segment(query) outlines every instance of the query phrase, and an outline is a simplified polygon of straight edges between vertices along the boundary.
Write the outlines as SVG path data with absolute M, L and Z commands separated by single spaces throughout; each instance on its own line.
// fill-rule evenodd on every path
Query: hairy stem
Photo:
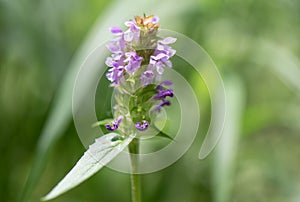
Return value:
M 135 173 L 139 170 L 138 169 L 139 158 L 137 154 L 139 153 L 139 139 L 137 139 L 135 138 L 129 145 L 129 149 L 131 160 L 132 171 L 131 178 L 131 188 L 132 202 L 141 202 L 141 182 L 140 175 L 138 174 L 133 174 Z

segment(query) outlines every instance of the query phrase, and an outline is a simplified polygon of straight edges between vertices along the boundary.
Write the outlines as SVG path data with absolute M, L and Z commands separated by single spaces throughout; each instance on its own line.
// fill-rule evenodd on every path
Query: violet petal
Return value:
M 145 120 L 140 121 L 142 122 L 137 122 L 135 125 L 135 126 L 138 130 L 143 131 L 147 129 L 149 125 L 149 123 Z
M 122 29 L 118 27 L 110 27 L 110 32 L 113 34 L 117 34 L 115 35 L 122 34 L 123 33 Z

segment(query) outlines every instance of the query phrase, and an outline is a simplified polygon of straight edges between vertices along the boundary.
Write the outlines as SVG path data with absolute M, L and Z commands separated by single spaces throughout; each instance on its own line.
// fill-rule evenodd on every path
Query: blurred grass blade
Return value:
M 220 140 L 216 148 L 215 153 L 213 160 L 213 181 L 212 185 L 214 200 L 214 202 L 226 202 L 231 201 L 230 196 L 231 194 L 232 184 L 234 176 L 235 162 L 238 144 L 241 122 L 245 99 L 244 98 L 244 91 L 242 83 L 237 77 L 230 76 L 232 77 L 224 78 L 224 80 L 226 95 L 227 111 L 224 129 Z
M 55 186 L 49 194 L 42 198 L 42 200 L 50 200 L 59 196 L 60 195 L 77 186 L 81 183 L 89 178 L 110 162 L 113 159 L 131 142 L 134 136 L 130 136 L 123 141 L 118 140 L 116 141 L 112 141 L 115 137 L 120 135 L 115 133 L 111 133 L 97 138 L 93 144 L 89 146 L 89 148 L 80 159 L 68 174 L 59 182 L 57 186 Z
M 67 74 L 67 75 L 63 84 L 57 95 L 53 104 L 54 106 L 46 122 L 37 145 L 37 147 L 35 152 L 35 156 L 33 160 L 33 164 L 28 178 L 22 193 L 21 197 L 21 201 L 26 201 L 40 177 L 41 173 L 44 168 L 49 151 L 49 150 L 54 143 L 61 135 L 65 131 L 68 126 L 70 120 L 71 114 L 71 101 L 70 99 L 72 95 L 72 84 L 73 74 Z
M 89 53 L 93 50 L 100 44 L 107 41 L 111 36 L 108 30 L 110 26 L 119 25 L 123 22 L 136 15 L 141 15 L 145 12 L 149 13 L 153 13 L 160 16 L 167 28 L 171 28 L 173 26 L 179 26 L 175 18 L 178 15 L 169 15 L 168 9 L 170 5 L 174 5 L 172 8 L 172 13 L 179 13 L 183 10 L 191 6 L 192 0 L 185 1 L 180 3 L 173 4 L 173 1 L 169 0 L 159 2 L 151 1 L 120 0 L 114 2 L 110 7 L 99 19 L 96 23 L 83 44 L 79 49 L 72 61 L 57 95 L 54 99 L 53 107 L 45 124 L 38 143 L 32 167 L 24 188 L 21 197 L 21 201 L 26 201 L 30 195 L 44 168 L 47 155 L 51 147 L 60 137 L 66 129 L 72 117 L 71 102 L 73 86 L 78 71 L 82 63 Z M 101 57 L 100 55 L 99 58 L 95 58 L 95 61 Z
M 265 65 L 270 68 L 271 71 L 289 87 L 295 90 L 300 94 L 300 62 L 298 58 L 292 53 L 288 50 L 281 46 L 274 43 L 266 40 L 262 40 L 258 42 L 260 44 L 253 57 L 256 58 L 256 62 L 261 65 Z

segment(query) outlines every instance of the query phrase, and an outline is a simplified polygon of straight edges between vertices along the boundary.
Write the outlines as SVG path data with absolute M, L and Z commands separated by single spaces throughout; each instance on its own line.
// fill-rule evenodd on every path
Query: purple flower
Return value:
M 125 39 L 124 41 L 124 37 L 122 34 L 122 36 L 110 41 L 106 46 L 110 52 L 115 53 L 125 52 L 126 46 Z
M 159 90 L 157 94 L 154 96 L 153 95 L 153 100 L 164 100 L 167 96 L 172 97 L 174 96 L 173 91 L 172 89 L 169 89 L 165 90 Z
M 165 99 L 168 97 L 173 97 L 174 95 L 173 91 L 170 87 L 169 89 L 165 89 L 164 85 L 165 86 L 173 85 L 171 80 L 166 80 L 157 85 L 156 89 L 158 92 L 157 94 L 152 97 L 152 98 L 154 101 L 161 100 L 162 102 L 155 106 L 154 110 L 159 111 L 161 110 L 161 107 L 167 106 L 171 105 L 171 102 Z
M 159 91 L 165 90 L 164 86 L 169 86 L 173 84 L 174 83 L 170 80 L 166 80 L 164 81 L 163 81 L 157 85 L 156 90 Z
M 139 40 L 140 34 L 140 28 L 136 23 L 136 21 L 132 20 L 128 20 L 130 21 L 125 22 L 125 27 L 126 25 L 129 29 L 124 33 L 124 37 L 125 41 L 130 42 L 137 42 Z
M 164 80 L 166 81 L 162 81 L 158 86 L 169 86 L 173 84 L 174 83 L 170 80 Z
M 157 41 L 157 46 L 154 52 L 154 55 L 150 57 L 150 60 L 149 65 L 152 67 L 156 67 L 158 74 L 162 74 L 164 72 L 164 68 L 165 66 L 172 67 L 172 64 L 170 60 L 169 59 L 175 55 L 176 51 L 166 44 L 170 44 L 175 42 L 177 40 L 174 38 L 170 37 L 166 37 L 165 39 Z
M 142 74 L 140 78 L 142 82 L 142 85 L 145 86 L 153 82 L 155 76 L 153 72 L 154 71 L 148 70 L 146 71 Z
M 138 130 L 143 131 L 147 129 L 149 125 L 149 123 L 145 120 L 140 121 L 142 122 L 137 122 L 135 125 L 135 126 Z
M 107 74 L 106 75 L 107 79 L 111 81 L 112 82 L 111 86 L 113 86 L 118 85 L 120 81 L 123 76 L 124 72 L 124 68 L 123 66 L 119 66 L 116 64 L 117 66 L 110 69 L 109 70 Z
M 164 71 L 165 64 L 169 64 L 169 59 L 168 55 L 164 54 L 165 53 L 160 53 L 160 54 L 152 56 L 150 58 L 149 66 L 153 68 L 156 68 L 157 73 L 160 75 L 162 75 Z
M 107 58 L 105 64 L 110 67 L 112 67 L 113 68 L 109 69 L 107 74 L 106 75 L 107 79 L 112 82 L 111 86 L 116 86 L 122 78 L 124 74 L 125 71 L 124 66 L 125 65 L 124 58 L 125 58 L 124 54 L 120 53 L 115 53 L 111 55 L 113 56 Z
M 171 102 L 167 100 L 163 100 L 162 102 L 155 106 L 154 110 L 160 112 L 162 107 L 166 106 L 170 106 L 171 104 Z
M 113 131 L 117 129 L 118 127 L 118 125 L 111 124 L 113 125 L 109 124 L 107 124 L 105 125 L 106 129 L 107 129 L 111 131 Z
M 156 50 L 157 54 L 163 53 L 167 55 L 170 58 L 174 56 L 176 52 L 176 51 L 166 44 L 170 44 L 175 42 L 176 40 L 176 38 L 170 37 L 166 37 L 166 38 L 162 40 L 158 40 L 157 43 L 157 45 Z
M 105 64 L 110 67 L 113 67 L 124 66 L 125 64 L 124 60 L 125 58 L 124 54 L 120 53 L 116 53 L 114 54 L 110 57 L 107 58 Z
M 140 31 L 140 27 L 137 25 L 135 20 L 130 20 L 128 21 L 127 21 L 123 24 L 126 24 L 124 25 L 128 27 L 130 31 L 135 32 L 139 32 Z
M 106 46 L 110 52 L 115 53 L 125 52 L 126 50 L 126 42 L 124 37 L 125 33 L 119 28 L 117 27 L 113 27 L 109 29 L 113 34 L 119 36 L 116 38 L 111 40 Z
M 127 63 L 127 66 L 126 64 L 125 68 L 128 73 L 133 73 L 138 69 L 140 68 L 141 64 L 143 58 L 140 56 L 136 54 L 138 53 L 134 52 L 127 52 L 126 54 L 125 52 L 126 59 L 123 61 Z
M 162 50 L 164 49 L 164 45 L 175 43 L 177 39 L 172 37 L 167 37 L 162 40 L 158 40 L 158 44 L 157 48 L 158 50 Z
M 123 118 L 123 116 L 119 116 L 118 118 L 114 120 L 111 124 L 106 124 L 105 126 L 108 130 L 113 131 L 117 129 L 118 129 L 119 125 L 121 122 Z
M 167 100 L 165 100 L 159 104 L 160 107 L 167 106 L 171 105 L 171 102 Z
M 110 31 L 112 34 L 119 35 L 123 33 L 123 30 L 121 28 L 117 27 L 110 27 Z
M 152 23 L 157 24 L 158 24 L 159 20 L 159 17 L 155 16 L 153 16 L 152 21 Z
M 117 67 L 122 66 L 120 64 L 111 57 L 108 57 L 106 60 L 105 64 L 110 67 Z

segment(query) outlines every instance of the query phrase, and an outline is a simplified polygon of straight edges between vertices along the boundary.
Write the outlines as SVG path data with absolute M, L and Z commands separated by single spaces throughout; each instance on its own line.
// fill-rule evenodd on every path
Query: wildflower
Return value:
M 174 83 L 170 80 L 166 80 L 164 81 L 163 81 L 159 84 L 157 88 L 160 88 L 160 90 L 162 86 L 169 86 L 173 84 Z
M 111 124 L 106 124 L 105 126 L 108 130 L 113 131 L 117 129 L 118 129 L 119 125 L 121 122 L 123 118 L 123 116 L 119 116 L 118 118 L 114 120 Z
M 126 59 L 123 61 L 128 64 L 125 67 L 126 71 L 129 73 L 133 73 L 137 71 L 137 69 L 139 69 L 141 65 L 142 59 L 144 59 L 140 56 L 136 54 L 138 53 L 134 52 L 127 52 L 126 54 L 125 52 Z
M 132 20 L 130 20 L 124 23 L 129 29 L 125 32 L 125 40 L 128 42 L 137 42 L 139 40 L 140 34 L 140 28 L 136 23 L 136 21 Z
M 152 98 L 155 100 L 165 100 L 165 99 L 167 96 L 172 97 L 173 97 L 174 93 L 173 95 L 173 90 L 171 89 L 166 89 L 168 90 L 162 89 L 160 90 L 159 90 L 157 94 Z
M 173 97 L 174 95 L 173 90 L 171 88 L 167 89 L 163 86 L 167 86 L 172 85 L 172 81 L 168 80 L 166 80 L 162 82 L 156 87 L 157 92 L 158 93 L 151 98 L 154 100 L 161 100 L 161 102 L 157 105 L 156 105 L 154 109 L 157 111 L 160 111 L 162 106 L 169 106 L 171 104 L 170 101 L 166 100 L 167 97 Z
M 165 86 L 171 86 L 172 82 L 168 80 L 162 82 L 157 85 L 163 73 L 165 67 L 172 68 L 172 62 L 169 60 L 175 55 L 176 51 L 169 46 L 177 40 L 172 37 L 168 37 L 160 39 L 156 36 L 159 26 L 159 17 L 152 15 L 149 16 L 137 17 L 124 23 L 127 28 L 124 32 L 120 27 L 111 27 L 110 32 L 116 37 L 107 44 L 108 49 L 112 54 L 107 59 L 105 63 L 110 68 L 106 75 L 107 79 L 111 82 L 110 86 L 114 87 L 119 97 L 116 99 L 115 116 L 119 117 L 110 124 L 105 125 L 107 129 L 112 131 L 118 129 L 123 130 L 124 133 L 130 129 L 135 128 L 140 131 L 145 131 L 151 123 L 151 119 L 148 112 L 152 109 L 159 111 L 162 107 L 171 105 L 171 102 L 166 98 L 174 96 L 173 89 Z M 122 118 L 126 124 L 121 124 Z M 128 105 L 124 106 L 126 99 Z M 132 123 L 131 127 L 128 123 Z
M 132 169 L 132 191 L 133 201 L 140 201 L 137 196 L 140 195 L 138 187 L 138 175 L 139 171 L 138 166 L 139 142 L 136 138 L 136 134 L 147 130 L 151 125 L 152 118 L 157 114 L 152 111 L 160 111 L 162 107 L 171 105 L 171 101 L 166 99 L 175 96 L 171 87 L 173 81 L 167 80 L 160 82 L 160 79 L 165 67 L 172 68 L 171 58 L 177 52 L 168 45 L 175 42 L 176 38 L 168 37 L 160 40 L 157 35 L 159 18 L 153 15 L 148 16 L 144 15 L 143 17 L 137 17 L 124 23 L 128 30 L 123 31 L 120 27 L 111 27 L 110 32 L 116 37 L 107 44 L 108 49 L 112 54 L 106 59 L 105 63 L 109 68 L 106 74 L 107 79 L 111 82 L 110 86 L 114 88 L 114 92 L 115 106 L 113 106 L 115 119 L 106 119 L 93 124 L 96 126 L 105 126 L 107 130 L 112 131 L 118 130 L 118 132 L 108 134 L 96 139 L 94 143 L 90 145 L 88 149 L 72 170 L 65 177 L 43 200 L 49 200 L 54 198 L 79 184 L 94 174 L 114 158 L 127 146 L 129 150 L 130 154 Z M 161 131 L 156 135 L 173 139 Z M 154 126 L 153 129 L 159 130 Z
M 124 72 L 124 68 L 125 67 L 121 66 L 116 65 L 116 66 L 110 69 L 106 75 L 107 78 L 112 82 L 111 86 L 113 86 L 118 85 L 120 81 L 122 78 Z
M 112 34 L 118 35 L 123 33 L 122 29 L 118 27 L 111 27 L 110 30 Z
M 149 125 L 149 123 L 145 120 L 140 121 L 142 122 L 137 122 L 135 125 L 135 126 L 138 130 L 143 131 L 147 129 Z
M 163 101 L 159 103 L 159 104 L 154 107 L 154 109 L 155 111 L 160 112 L 162 107 L 171 105 L 171 102 L 168 100 L 163 100 Z
M 143 86 L 145 86 L 153 82 L 155 76 L 153 72 L 154 71 L 148 70 L 146 71 L 142 74 L 140 78 L 142 82 Z

